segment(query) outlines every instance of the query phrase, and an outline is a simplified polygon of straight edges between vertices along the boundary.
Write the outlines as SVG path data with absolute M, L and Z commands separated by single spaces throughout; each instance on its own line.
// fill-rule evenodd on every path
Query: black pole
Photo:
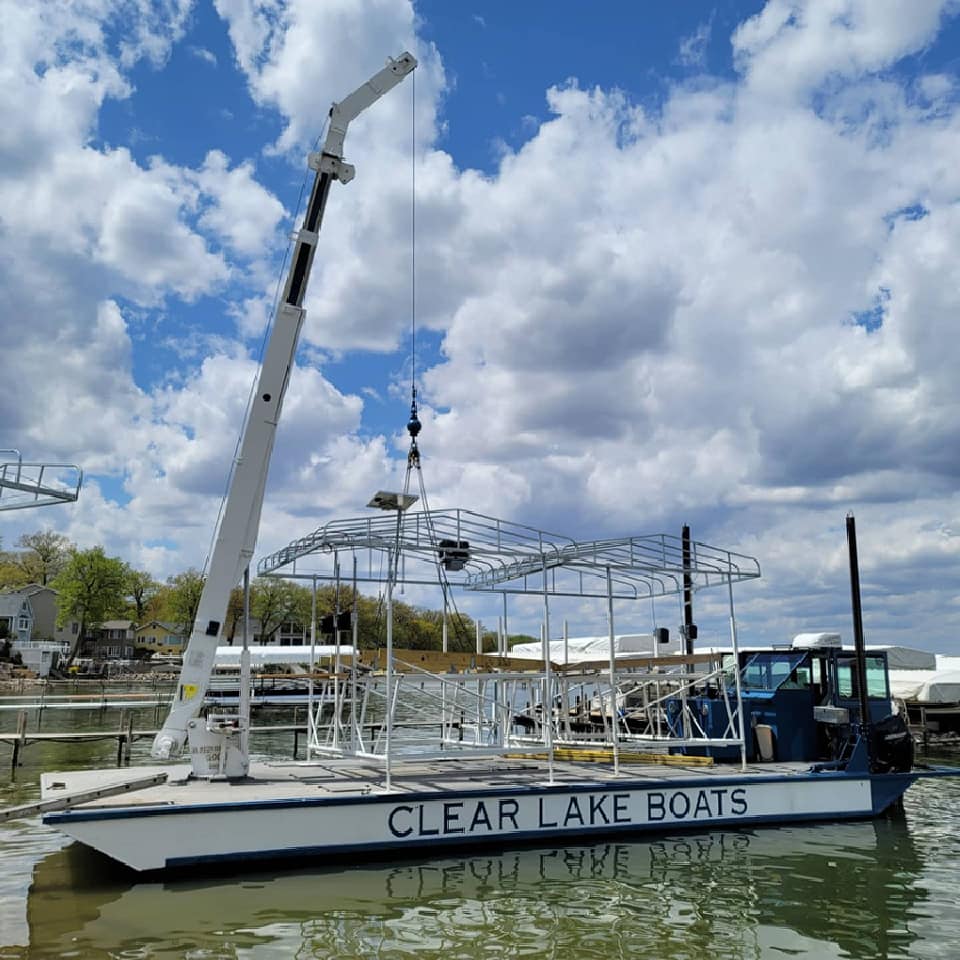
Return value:
M 865 737 L 868 757 L 870 753 L 869 730 L 869 718 L 865 655 L 865 646 L 863 628 L 855 520 L 852 513 L 848 513 L 846 519 L 846 528 L 849 552 L 852 610 L 857 673 L 860 705 L 860 733 Z
M 696 629 L 693 622 L 692 582 L 691 569 L 692 564 L 690 526 L 685 524 L 682 528 L 681 540 L 683 577 L 683 634 L 685 641 L 685 653 L 689 656 L 693 655 L 694 640 L 696 636 Z

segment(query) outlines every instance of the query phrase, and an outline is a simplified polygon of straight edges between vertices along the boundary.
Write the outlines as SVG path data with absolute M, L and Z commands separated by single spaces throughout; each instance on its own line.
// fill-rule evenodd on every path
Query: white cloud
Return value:
M 423 372 L 424 467 L 432 506 L 464 505 L 581 536 L 635 533 L 693 523 L 694 535 L 760 556 L 768 579 L 741 590 L 743 623 L 772 641 L 810 625 L 846 628 L 843 514 L 853 506 L 860 522 L 867 600 L 899 627 L 909 609 L 948 630 L 960 626 L 956 604 L 932 602 L 928 578 L 948 584 L 960 573 L 956 479 L 960 471 L 956 251 L 960 234 L 956 77 L 948 70 L 902 77 L 889 68 L 932 43 L 951 4 L 772 0 L 731 37 L 739 73 L 728 82 L 701 75 L 669 89 L 661 110 L 644 110 L 622 92 L 584 88 L 560 74 L 546 96 L 551 115 L 488 176 L 462 169 L 436 147 L 445 76 L 439 53 L 417 42 L 413 8 L 401 0 L 272 3 L 218 0 L 256 104 L 281 118 L 280 138 L 251 147 L 297 157 L 320 131 L 328 106 L 406 47 L 416 51 L 417 323 L 441 337 L 441 356 Z M 0 416 L 11 431 L 53 452 L 81 448 L 97 469 L 123 477 L 130 503 L 119 504 L 94 485 L 72 514 L 68 530 L 120 545 L 168 569 L 202 561 L 253 372 L 248 346 L 196 336 L 182 345 L 192 364 L 161 385 L 138 385 L 130 351 L 131 299 L 147 306 L 223 293 L 227 279 L 246 281 L 225 306 L 247 338 L 261 327 L 271 293 L 264 264 L 283 216 L 282 204 L 259 184 L 253 160 L 228 157 L 211 144 L 200 169 L 183 169 L 158 158 L 144 169 L 126 151 L 94 148 L 91 137 L 104 98 L 128 96 L 124 54 L 107 49 L 94 18 L 76 20 L 78 50 L 38 73 L 37 22 L 18 9 L 4 29 L 16 81 L 1 90 L 11 120 L 0 136 L 4 315 L 35 318 L 36 336 L 15 349 L 27 385 L 21 396 L 0 395 Z M 346 145 L 358 179 L 333 189 L 310 294 L 303 356 L 396 346 L 409 333 L 411 81 L 356 121 Z M 271 550 L 308 531 L 327 512 L 351 515 L 401 468 L 404 439 L 367 434 L 362 402 L 303 361 L 293 372 L 277 445 L 260 547 Z M 179 33 L 159 34 L 141 47 L 154 60 Z M 882 618 L 867 612 L 873 640 L 889 634 Z M 42 378 L 55 344 L 58 376 Z
M 712 32 L 712 19 L 698 25 L 697 29 L 691 34 L 681 39 L 677 59 L 678 63 L 686 67 L 706 67 L 706 55 Z

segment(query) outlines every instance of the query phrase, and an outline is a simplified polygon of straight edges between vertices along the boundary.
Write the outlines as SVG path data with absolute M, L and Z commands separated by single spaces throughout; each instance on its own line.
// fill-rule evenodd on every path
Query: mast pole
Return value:
M 864 639 L 856 531 L 854 514 L 851 512 L 846 515 L 846 530 L 848 543 L 853 624 L 856 660 L 857 681 L 860 705 L 860 735 L 865 741 L 868 759 L 871 753 L 868 733 L 870 728 Z

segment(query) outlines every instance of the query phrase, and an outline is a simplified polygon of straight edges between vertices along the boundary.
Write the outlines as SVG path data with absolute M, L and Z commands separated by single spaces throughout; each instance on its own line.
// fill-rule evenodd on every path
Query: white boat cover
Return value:
M 291 646 L 251 645 L 249 649 L 251 657 L 251 666 L 255 667 L 270 664 L 310 664 L 311 645 Z M 223 645 L 217 647 L 215 667 L 239 667 L 242 647 L 238 645 Z M 337 649 L 334 645 L 319 645 L 314 646 L 314 654 L 317 659 L 334 657 Z M 352 655 L 354 647 L 340 644 L 339 650 L 341 655 Z
M 825 648 L 841 648 L 841 637 L 839 633 L 829 632 L 807 632 L 795 635 L 792 642 L 791 646 L 796 649 Z
M 550 641 L 550 660 L 555 663 L 571 663 L 604 659 L 609 657 L 610 645 L 609 635 L 585 637 L 571 637 L 567 639 L 567 659 L 564 661 L 564 639 L 555 639 Z M 615 657 L 652 656 L 655 652 L 655 637 L 650 634 L 622 634 L 614 636 L 614 645 Z M 510 657 L 540 659 L 542 656 L 542 646 L 540 641 L 514 645 L 509 652 Z M 680 637 L 671 634 L 669 642 L 657 644 L 656 655 L 669 655 L 681 652 Z
M 921 685 L 916 699 L 921 702 L 932 703 L 955 703 L 960 702 L 960 671 L 954 670 L 952 671 L 938 671 Z

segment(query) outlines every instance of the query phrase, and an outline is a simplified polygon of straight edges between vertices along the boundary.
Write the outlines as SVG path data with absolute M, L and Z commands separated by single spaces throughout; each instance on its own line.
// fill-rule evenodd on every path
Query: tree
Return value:
M 191 634 L 204 583 L 204 578 L 201 572 L 191 567 L 186 571 L 168 578 L 165 593 L 167 615 L 178 627 L 185 636 Z
M 126 592 L 131 603 L 137 624 L 142 626 L 148 608 L 152 599 L 156 596 L 160 586 L 149 573 L 126 567 Z
M 13 589 L 23 586 L 28 582 L 25 578 L 22 570 L 16 560 L 16 556 L 13 552 L 0 551 L 0 590 Z
M 67 562 L 51 585 L 58 591 L 58 625 L 63 626 L 68 619 L 73 618 L 79 620 L 79 630 L 71 645 L 66 666 L 71 664 L 78 652 L 87 628 L 98 625 L 107 619 L 122 612 L 125 606 L 126 565 L 119 558 L 106 556 L 101 546 L 84 551 L 72 550 Z
M 55 578 L 68 562 L 74 547 L 65 535 L 50 531 L 40 531 L 36 533 L 21 535 L 16 544 L 22 551 L 15 555 L 16 562 L 23 572 L 25 583 L 35 583 L 46 585 Z
M 311 594 L 308 589 L 292 582 L 277 578 L 266 577 L 255 579 L 251 585 L 251 612 L 260 622 L 260 636 L 262 641 L 266 641 L 273 636 L 284 622 L 293 621 L 303 624 L 310 622 Z

